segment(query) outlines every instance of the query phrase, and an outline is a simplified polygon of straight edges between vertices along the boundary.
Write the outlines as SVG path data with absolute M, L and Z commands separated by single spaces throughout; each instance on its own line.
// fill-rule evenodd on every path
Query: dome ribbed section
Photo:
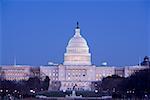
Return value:
M 68 43 L 66 50 L 66 53 L 64 55 L 64 65 L 91 65 L 91 54 L 89 52 L 89 48 L 87 43 L 85 39 L 80 35 L 80 30 L 78 26 L 75 30 L 75 34 L 70 40 Z
M 88 46 L 86 40 L 82 37 L 75 37 L 71 38 L 71 39 L 68 44 L 68 48 L 78 47 L 79 48 L 88 48 Z

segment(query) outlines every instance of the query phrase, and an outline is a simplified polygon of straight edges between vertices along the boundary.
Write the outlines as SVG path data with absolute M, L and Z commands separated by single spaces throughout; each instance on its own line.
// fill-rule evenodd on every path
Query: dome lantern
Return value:
M 80 32 L 79 23 L 77 21 L 77 26 L 75 30 L 75 34 L 74 37 L 81 37 Z

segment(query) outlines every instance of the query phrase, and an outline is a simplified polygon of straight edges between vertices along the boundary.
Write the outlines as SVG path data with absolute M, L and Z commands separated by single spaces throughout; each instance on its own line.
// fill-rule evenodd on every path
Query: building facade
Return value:
M 31 67 L 30 66 L 20 65 L 12 65 L 8 66 L 2 66 L 1 69 L 1 77 L 2 79 L 11 80 L 17 80 L 15 81 L 24 80 L 28 80 L 31 75 Z

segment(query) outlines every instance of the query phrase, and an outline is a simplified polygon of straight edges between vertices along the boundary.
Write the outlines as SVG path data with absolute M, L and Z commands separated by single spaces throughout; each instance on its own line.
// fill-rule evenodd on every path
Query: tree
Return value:
M 124 86 L 122 87 L 122 91 L 123 90 L 125 94 L 131 94 L 137 97 L 143 97 L 145 95 L 150 94 L 150 69 L 146 69 L 139 71 L 132 75 L 122 82 L 122 83 Z
M 113 76 L 109 76 L 105 78 L 103 78 L 102 83 L 101 87 L 102 85 L 102 90 L 111 92 L 112 94 L 113 90 L 115 93 L 115 91 L 119 91 L 120 90 L 119 87 L 121 84 L 121 82 L 126 78 L 115 75 L 111 75 Z
M 41 83 L 39 78 L 37 77 L 32 77 L 28 79 L 27 84 L 29 87 L 31 91 L 31 89 L 37 92 L 41 90 Z
M 49 86 L 49 84 L 50 80 L 48 76 L 46 76 L 43 82 L 42 86 L 43 90 L 48 90 Z

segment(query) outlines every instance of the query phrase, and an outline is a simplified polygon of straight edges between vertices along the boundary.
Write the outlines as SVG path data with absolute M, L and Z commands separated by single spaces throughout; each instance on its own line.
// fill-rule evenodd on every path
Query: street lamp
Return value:
M 31 93 L 35 93 L 35 91 L 34 90 L 30 90 Z
M 66 90 L 63 90 L 63 92 L 66 92 Z
M 14 92 L 17 92 L 17 90 L 14 90 Z
M 8 90 L 5 91 L 8 92 Z
M 95 90 L 95 93 L 99 92 L 97 91 L 99 90 Z

